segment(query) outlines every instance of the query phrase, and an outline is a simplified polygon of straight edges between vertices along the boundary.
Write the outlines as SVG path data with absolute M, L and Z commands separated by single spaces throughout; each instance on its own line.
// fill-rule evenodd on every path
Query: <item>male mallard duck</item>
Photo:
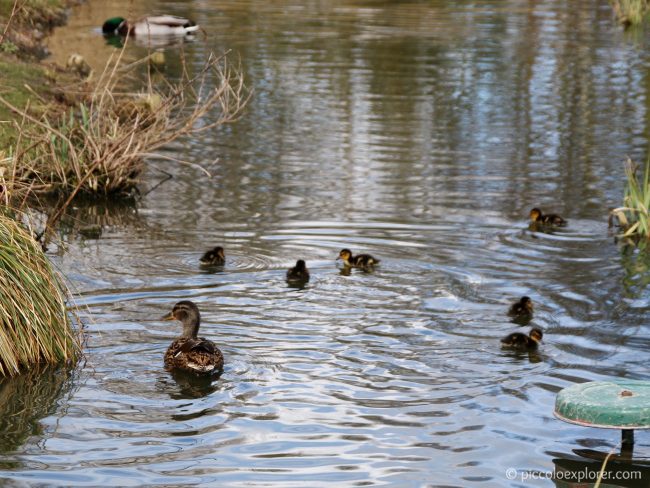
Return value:
M 171 343 L 165 354 L 164 361 L 166 368 L 181 370 L 198 374 L 211 374 L 222 371 L 224 361 L 222 353 L 212 341 L 197 336 L 200 324 L 200 314 L 198 308 L 193 302 L 185 300 L 175 304 L 171 312 L 163 317 L 162 320 L 179 320 L 183 326 L 183 334 Z
M 114 35 L 144 37 L 155 36 L 182 36 L 192 34 L 198 30 L 199 26 L 189 19 L 168 15 L 158 15 L 154 16 L 143 17 L 135 21 L 129 21 L 121 17 L 114 17 L 105 21 L 102 27 L 103 33 L 107 35 Z
M 353 256 L 349 249 L 344 249 L 340 251 L 337 260 L 341 259 L 345 266 L 351 267 L 368 268 L 380 263 L 380 260 L 375 258 L 368 254 L 361 254 Z
M 502 346 L 522 351 L 531 351 L 536 350 L 543 336 L 542 330 L 538 328 L 532 328 L 528 335 L 518 332 L 512 333 L 502 339 L 501 339 Z
M 529 296 L 525 296 L 511 306 L 508 312 L 508 315 L 517 319 L 531 319 L 533 314 L 533 303 Z
M 286 281 L 293 283 L 304 283 L 308 282 L 310 278 L 310 274 L 307 268 L 304 260 L 298 260 L 295 266 L 289 269 L 286 274 Z
M 533 208 L 530 212 L 530 218 L 532 222 L 537 223 L 547 224 L 559 226 L 563 226 L 567 224 L 567 221 L 560 216 L 556 214 L 543 214 L 539 208 Z
M 217 246 L 205 252 L 199 261 L 202 265 L 211 266 L 217 266 L 225 264 L 225 255 L 223 247 Z

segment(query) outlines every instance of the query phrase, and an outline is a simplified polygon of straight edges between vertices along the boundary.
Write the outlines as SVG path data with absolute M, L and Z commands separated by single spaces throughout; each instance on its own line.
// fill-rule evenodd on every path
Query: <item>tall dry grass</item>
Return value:
M 57 363 L 75 361 L 80 355 L 80 336 L 73 326 L 65 303 L 66 292 L 62 282 L 31 233 L 13 217 L 0 212 L 0 376 L 14 375 L 30 365 L 38 363 Z
M 161 76 L 155 83 L 150 77 L 145 83 L 146 89 L 135 93 L 126 89 L 143 61 L 125 65 L 122 61 L 124 50 L 110 58 L 85 100 L 54 116 L 45 113 L 38 116 L 30 113 L 29 107 L 22 109 L 13 106 L 0 95 L 0 102 L 19 115 L 14 123 L 18 135 L 16 144 L 0 163 L 0 181 L 4 191 L 2 196 L 7 203 L 23 202 L 33 197 L 58 196 L 67 204 L 78 194 L 101 196 L 131 193 L 137 185 L 144 159 L 155 154 L 156 150 L 180 137 L 193 136 L 236 120 L 240 115 L 249 97 L 239 70 L 231 66 L 226 55 L 218 56 L 211 54 L 200 68 L 193 72 L 183 63 L 180 79 L 172 82 Z M 193 164 L 180 160 L 179 164 Z

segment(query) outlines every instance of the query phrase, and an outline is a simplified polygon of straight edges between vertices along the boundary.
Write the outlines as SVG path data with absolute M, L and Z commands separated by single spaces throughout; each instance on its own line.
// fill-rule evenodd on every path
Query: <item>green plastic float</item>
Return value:
M 589 382 L 568 387 L 560 391 L 556 398 L 554 415 L 559 419 L 567 422 L 584 426 L 599 428 L 618 429 L 622 430 L 622 451 L 631 452 L 634 444 L 634 429 L 650 429 L 650 382 L 634 380 L 605 381 Z

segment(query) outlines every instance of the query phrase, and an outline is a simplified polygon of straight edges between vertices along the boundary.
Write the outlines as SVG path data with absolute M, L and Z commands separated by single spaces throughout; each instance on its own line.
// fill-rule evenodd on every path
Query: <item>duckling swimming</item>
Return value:
M 521 351 L 532 351 L 536 350 L 543 337 L 543 333 L 541 329 L 535 327 L 530 330 L 529 335 L 526 335 L 518 332 L 512 333 L 502 339 L 501 340 L 502 346 Z
M 307 283 L 310 278 L 310 274 L 307 268 L 304 260 L 298 260 L 295 266 L 289 269 L 286 274 L 286 280 L 290 283 Z
M 194 22 L 185 18 L 169 15 L 159 15 L 143 17 L 135 21 L 129 21 L 122 17 L 113 17 L 105 21 L 102 27 L 102 32 L 107 35 L 133 36 L 138 37 L 165 36 L 181 36 L 190 35 L 199 30 L 199 26 Z
M 525 296 L 511 306 L 507 314 L 515 319 L 522 320 L 528 320 L 532 319 L 533 313 L 533 303 L 529 296 Z
M 567 224 L 567 221 L 560 216 L 556 214 L 543 214 L 539 208 L 533 208 L 530 212 L 530 218 L 533 223 L 539 223 L 543 224 L 559 226 L 563 226 Z
M 349 249 L 344 249 L 340 251 L 337 260 L 341 259 L 346 267 L 370 268 L 377 264 L 381 261 L 368 254 L 361 254 L 353 256 Z
M 202 265 L 209 266 L 220 266 L 225 264 L 225 255 L 223 247 L 217 246 L 212 249 L 205 252 L 203 256 L 199 260 Z
M 197 336 L 200 324 L 200 314 L 198 308 L 193 302 L 185 300 L 175 304 L 171 312 L 164 316 L 161 320 L 179 320 L 183 326 L 183 331 L 180 337 L 173 341 L 165 353 L 164 362 L 166 368 L 180 370 L 197 374 L 212 374 L 222 371 L 224 362 L 223 355 L 214 342 Z

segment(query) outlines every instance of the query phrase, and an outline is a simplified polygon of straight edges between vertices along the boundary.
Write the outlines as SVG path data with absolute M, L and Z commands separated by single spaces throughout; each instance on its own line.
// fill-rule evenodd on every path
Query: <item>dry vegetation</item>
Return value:
M 5 203 L 25 202 L 31 197 L 52 196 L 64 197 L 69 202 L 77 194 L 105 196 L 130 193 L 136 186 L 144 159 L 161 147 L 182 136 L 193 136 L 234 120 L 239 116 L 247 100 L 247 94 L 239 72 L 230 67 L 227 57 L 211 55 L 197 72 L 192 75 L 185 65 L 179 80 L 172 83 L 161 77 L 155 84 L 149 79 L 144 92 L 132 93 L 125 91 L 125 79 L 132 79 L 140 63 L 123 66 L 120 53 L 109 60 L 104 71 L 81 102 L 54 116 L 44 113 L 39 116 L 30 114 L 29 107 L 21 111 L 0 95 L 0 102 L 19 115 L 14 124 L 18 135 L 16 145 L 0 164 L 0 177 L 4 190 L 2 194 Z
M 37 363 L 57 363 L 76 360 L 80 351 L 80 342 L 77 334 L 72 326 L 64 298 L 66 294 L 61 281 L 31 233 L 11 216 L 0 213 L 0 291 L 0 376 L 17 374 L 26 366 Z
M 628 241 L 639 245 L 645 248 L 650 235 L 650 159 L 646 162 L 643 174 L 640 178 L 637 174 L 639 168 L 628 158 L 625 164 L 625 170 L 627 181 L 623 202 L 623 206 L 612 210 L 610 214 L 610 227 L 615 219 L 623 232 L 622 237 Z

